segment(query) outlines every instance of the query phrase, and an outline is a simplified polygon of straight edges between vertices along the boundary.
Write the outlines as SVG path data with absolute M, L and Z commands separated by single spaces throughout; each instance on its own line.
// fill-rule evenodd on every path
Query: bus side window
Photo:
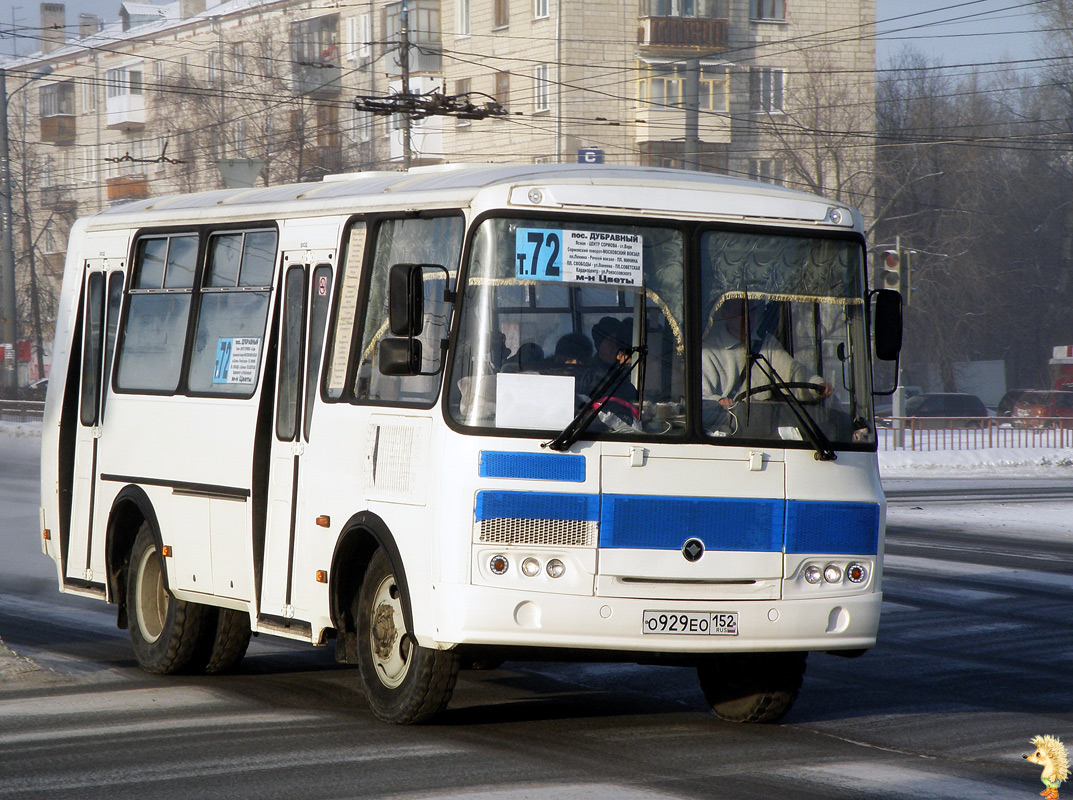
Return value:
M 331 287 L 332 271 L 330 265 L 322 264 L 314 269 L 311 291 L 311 305 L 306 374 L 305 401 L 303 432 L 307 442 L 309 438 L 313 405 L 320 369 L 325 326 L 331 301 Z
M 444 300 L 445 281 L 431 274 L 425 282 L 424 317 L 420 338 L 423 355 L 422 372 L 437 372 L 431 375 L 387 376 L 380 373 L 376 361 L 379 344 L 388 333 L 388 274 L 392 265 L 402 263 L 439 265 L 446 269 L 452 281 L 457 272 L 465 221 L 460 215 L 425 218 L 387 219 L 377 227 L 372 272 L 369 281 L 358 367 L 353 396 L 360 401 L 426 407 L 434 403 L 439 391 L 441 359 L 440 342 L 447 336 L 451 305 Z
M 97 425 L 102 342 L 102 330 L 104 306 L 103 297 L 104 275 L 99 272 L 89 275 L 86 303 L 86 321 L 83 344 L 82 379 L 80 410 L 80 421 L 85 426 Z
M 191 392 L 219 394 L 249 398 L 255 390 L 264 347 L 266 325 L 276 253 L 277 233 L 273 230 L 220 233 L 210 237 L 204 283 L 200 293 L 197 323 L 187 385 Z
M 177 235 L 141 238 L 136 245 L 126 320 L 118 349 L 116 385 L 119 390 L 171 394 L 178 387 L 193 292 L 193 278 L 196 265 L 198 240 L 195 234 Z

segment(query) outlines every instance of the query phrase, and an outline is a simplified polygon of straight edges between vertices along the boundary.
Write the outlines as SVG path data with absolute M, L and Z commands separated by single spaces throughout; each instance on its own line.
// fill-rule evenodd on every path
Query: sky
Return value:
M 875 0 L 877 9 L 877 62 L 883 67 L 907 45 L 947 65 L 982 63 L 1003 59 L 1030 59 L 1038 55 L 1041 37 L 1036 31 L 1037 22 L 1030 8 L 1042 0 Z M 16 27 L 37 27 L 39 23 L 39 2 L 32 0 L 0 0 L 0 29 L 10 32 L 13 12 Z M 77 26 L 79 13 L 93 13 L 109 21 L 117 20 L 121 0 L 66 0 L 67 26 Z M 12 42 L 9 36 L 0 39 L 0 53 L 11 55 Z

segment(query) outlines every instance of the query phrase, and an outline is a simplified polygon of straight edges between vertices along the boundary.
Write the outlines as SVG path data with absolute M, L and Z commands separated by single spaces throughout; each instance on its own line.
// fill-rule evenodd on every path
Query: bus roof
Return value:
M 231 217 L 237 213 L 247 215 L 346 213 L 374 205 L 387 206 L 432 206 L 469 205 L 481 191 L 499 188 L 509 193 L 510 204 L 548 209 L 587 207 L 720 217 L 789 219 L 832 224 L 843 229 L 859 225 L 859 213 L 844 204 L 791 189 L 709 173 L 660 168 L 611 165 L 537 165 L 461 163 L 412 168 L 408 171 L 350 173 L 326 176 L 321 182 L 167 195 L 110 207 L 94 215 L 97 221 L 109 226 L 136 215 L 142 225 L 150 218 L 171 219 L 178 217 Z M 529 187 L 538 187 L 547 194 L 536 201 Z M 645 190 L 641 192 L 622 192 L 626 186 Z M 520 186 L 527 188 L 521 194 L 509 191 Z M 613 189 L 596 195 L 592 189 Z M 834 209 L 842 211 L 841 217 L 831 214 Z

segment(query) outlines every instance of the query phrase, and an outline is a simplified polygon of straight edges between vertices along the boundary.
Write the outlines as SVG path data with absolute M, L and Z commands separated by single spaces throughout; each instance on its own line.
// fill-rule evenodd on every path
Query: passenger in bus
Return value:
M 704 341 L 701 355 L 702 377 L 702 398 L 715 399 L 726 409 L 734 405 L 734 397 L 746 389 L 746 367 L 749 332 L 746 321 L 746 307 L 744 299 L 726 300 L 719 310 L 719 316 Z M 782 381 L 809 383 L 817 387 L 814 392 L 804 389 L 794 389 L 795 396 L 803 400 L 815 400 L 829 397 L 833 391 L 833 386 L 811 371 L 806 365 L 791 356 L 774 336 L 767 332 L 760 347 L 760 353 L 771 365 Z M 750 301 L 748 320 L 754 334 L 767 316 L 768 304 L 761 302 Z M 760 366 L 753 364 L 748 385 L 758 387 L 772 382 Z M 771 399 L 771 392 L 759 392 L 752 399 L 763 400 Z
M 507 372 L 533 372 L 541 369 L 546 359 L 543 349 L 540 345 L 534 342 L 522 343 L 517 352 L 509 357 L 504 361 L 502 371 Z
M 589 394 L 603 378 L 611 367 L 617 362 L 621 363 L 628 357 L 622 352 L 630 347 L 633 325 L 629 320 L 619 320 L 610 316 L 604 316 L 592 327 L 592 337 L 594 351 L 580 380 L 579 391 L 584 394 Z M 627 380 L 623 380 L 614 395 L 631 404 L 637 401 L 636 387 Z
M 557 342 L 550 367 L 550 371 L 560 374 L 580 375 L 585 365 L 592 357 L 593 351 L 588 338 L 581 333 L 568 333 L 561 337 Z

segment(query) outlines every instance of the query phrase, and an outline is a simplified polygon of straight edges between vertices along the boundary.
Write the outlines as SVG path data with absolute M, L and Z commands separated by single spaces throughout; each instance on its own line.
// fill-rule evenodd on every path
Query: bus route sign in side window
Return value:
M 643 237 L 639 234 L 599 231 L 538 228 L 517 228 L 515 236 L 515 277 L 521 279 L 575 283 L 588 283 L 606 286 L 621 286 L 640 287 L 643 282 Z

